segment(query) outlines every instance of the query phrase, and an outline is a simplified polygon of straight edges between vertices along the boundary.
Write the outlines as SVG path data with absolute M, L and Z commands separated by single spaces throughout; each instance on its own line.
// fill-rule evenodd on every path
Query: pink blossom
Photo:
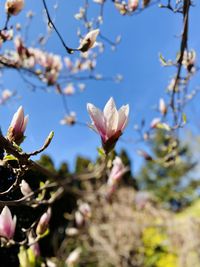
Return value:
M 129 105 L 122 106 L 118 111 L 116 108 L 116 106 L 113 98 L 110 98 L 108 102 L 106 104 L 104 108 L 103 112 L 93 105 L 94 104 L 88 103 L 87 105 L 87 109 L 92 121 L 92 128 L 97 132 L 100 134 L 102 141 L 103 147 L 106 153 L 110 152 L 114 147 L 117 141 L 123 132 L 126 126 L 128 121 L 129 109 Z
M 17 219 L 15 215 L 12 219 L 12 217 L 11 213 L 8 207 L 6 206 L 5 206 L 2 211 L 0 215 L 0 236 L 8 239 L 12 239 L 14 235 L 16 226 L 16 223 Z
M 16 113 L 14 115 L 10 125 L 7 133 L 7 137 L 9 141 L 13 141 L 18 144 L 19 144 L 23 141 L 24 137 L 24 133 L 28 122 L 28 115 L 26 116 L 24 116 L 24 111 L 22 106 L 20 106 Z

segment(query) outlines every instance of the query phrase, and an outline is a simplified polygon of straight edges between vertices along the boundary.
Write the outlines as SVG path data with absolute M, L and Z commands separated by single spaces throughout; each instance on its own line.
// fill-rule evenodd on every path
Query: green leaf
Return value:
M 161 63 L 163 66 L 167 66 L 168 65 L 167 62 L 164 57 L 163 57 L 161 53 L 159 53 L 159 59 Z
M 161 129 L 168 131 L 172 130 L 171 129 L 169 125 L 165 123 L 158 123 L 156 126 L 156 128 Z
M 6 154 L 8 155 L 4 156 L 3 160 L 6 161 L 18 161 L 18 159 L 14 156 L 10 154 Z
M 185 125 L 187 121 L 187 117 L 185 113 L 182 113 L 182 119 L 184 123 Z
M 98 153 L 100 157 L 105 156 L 105 152 L 104 152 L 103 148 L 97 148 Z
M 50 232 L 49 228 L 47 228 L 47 230 L 42 234 L 38 236 L 41 238 L 43 238 L 49 234 Z

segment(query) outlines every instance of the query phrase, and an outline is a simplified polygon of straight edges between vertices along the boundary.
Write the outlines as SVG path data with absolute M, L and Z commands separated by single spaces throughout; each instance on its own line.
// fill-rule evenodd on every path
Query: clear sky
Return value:
M 106 50 L 99 58 L 96 71 L 106 76 L 113 76 L 120 73 L 125 79 L 119 84 L 108 81 L 88 81 L 86 89 L 83 93 L 79 93 L 69 97 L 68 102 L 70 109 L 77 113 L 79 121 L 90 122 L 86 109 L 87 102 L 93 103 L 102 109 L 109 97 L 113 96 L 118 107 L 128 102 L 131 110 L 129 123 L 122 140 L 117 145 L 117 150 L 123 147 L 128 151 L 137 168 L 139 162 L 136 150 L 141 146 L 134 143 L 138 138 L 133 129 L 134 124 L 139 123 L 143 117 L 149 125 L 152 118 L 158 115 L 154 109 L 160 97 L 166 98 L 165 90 L 175 70 L 171 68 L 167 69 L 160 66 L 158 54 L 160 52 L 167 58 L 174 59 L 179 47 L 182 24 L 182 16 L 160 8 L 156 5 L 145 10 L 139 15 L 128 17 L 120 16 L 109 0 L 105 9 L 104 23 L 101 27 L 101 32 L 112 40 L 118 35 L 122 34 L 122 40 L 114 53 L 106 42 Z M 77 125 L 73 127 L 63 126 L 58 123 L 64 114 L 63 106 L 60 98 L 52 91 L 47 93 L 38 89 L 33 93 L 15 71 L 3 72 L 1 79 L 2 88 L 7 88 L 11 90 L 17 90 L 21 98 L 13 100 L 4 106 L 0 106 L 0 125 L 5 133 L 14 112 L 22 104 L 30 119 L 26 134 L 27 138 L 23 145 L 26 152 L 40 148 L 51 129 L 56 133 L 52 143 L 46 152 L 52 156 L 56 163 L 66 160 L 72 167 L 76 155 L 84 155 L 93 159 L 97 156 L 96 147 L 100 145 L 99 137 L 87 127 Z M 56 13 L 56 24 L 68 44 L 74 48 L 79 44 L 76 32 L 81 23 L 74 19 L 74 13 L 78 12 L 79 6 L 84 3 L 80 0 L 60 0 L 58 9 Z M 12 20 L 11 24 L 16 21 L 25 24 L 25 16 L 27 11 L 32 10 L 36 14 L 29 35 L 30 41 L 45 29 L 41 0 L 26 0 L 25 10 L 18 16 Z M 196 0 L 196 6 L 191 8 L 190 17 L 189 47 L 200 52 L 200 3 Z M 47 47 L 48 51 L 65 56 L 66 52 L 55 34 L 51 35 Z M 200 111 L 198 102 L 200 98 L 196 97 L 193 103 L 188 110 L 188 120 L 197 123 Z M 0 24 L 2 29 L 5 19 L 3 5 L 4 0 L 0 2 Z M 53 5 L 56 0 L 48 0 L 47 2 L 52 15 L 54 14 Z M 199 85 L 199 72 L 190 87 Z M 97 5 L 91 4 L 90 15 L 94 15 Z M 133 142 L 124 142 L 131 139 Z M 73 59 L 76 55 L 69 56 Z

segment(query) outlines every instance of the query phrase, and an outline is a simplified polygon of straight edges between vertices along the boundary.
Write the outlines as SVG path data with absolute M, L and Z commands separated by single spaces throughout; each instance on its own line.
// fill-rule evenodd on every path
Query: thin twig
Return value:
M 71 54 L 74 52 L 74 49 L 68 47 L 62 37 L 62 36 L 55 25 L 50 16 L 50 14 L 45 0 L 41 0 L 43 1 L 43 3 L 46 13 L 48 21 L 48 25 L 53 27 L 53 28 L 57 34 L 62 44 L 68 53 Z

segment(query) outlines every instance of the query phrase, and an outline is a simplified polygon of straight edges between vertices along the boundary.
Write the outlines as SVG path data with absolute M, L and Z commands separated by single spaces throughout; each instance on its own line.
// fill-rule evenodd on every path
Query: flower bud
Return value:
M 14 16 L 18 15 L 23 8 L 24 6 L 24 0 L 7 0 L 5 4 L 5 10 L 8 15 L 14 15 Z
M 0 237 L 4 237 L 9 240 L 13 238 L 15 232 L 16 224 L 17 219 L 15 215 L 12 219 L 12 217 L 11 213 L 8 207 L 6 206 L 5 206 L 2 211 L 0 215 Z
M 8 130 L 7 135 L 7 139 L 12 142 L 14 142 L 19 145 L 20 145 L 24 138 L 24 134 L 28 121 L 28 115 L 26 116 L 24 116 L 24 111 L 22 106 L 20 106 L 16 113 L 14 115 Z
M 29 249 L 31 249 L 34 254 L 35 257 L 39 257 L 41 253 L 40 254 L 40 250 L 39 243 L 34 241 L 36 240 L 35 239 L 32 232 L 31 231 L 28 237 L 28 240 L 30 244 L 31 244 Z
M 100 31 L 98 30 L 100 29 L 96 29 L 91 31 L 82 39 L 84 40 L 81 40 L 80 46 L 77 48 L 82 52 L 86 52 L 90 49 L 94 47 L 96 43 L 96 39 Z
M 28 194 L 32 193 L 32 191 L 28 183 L 24 180 L 22 180 L 20 185 L 21 193 L 25 196 L 30 195 Z
M 45 233 L 45 232 L 48 228 L 49 223 L 51 216 L 51 210 L 52 209 L 48 208 L 47 212 L 44 213 L 41 217 L 37 226 L 36 231 L 37 235 L 41 235 Z

